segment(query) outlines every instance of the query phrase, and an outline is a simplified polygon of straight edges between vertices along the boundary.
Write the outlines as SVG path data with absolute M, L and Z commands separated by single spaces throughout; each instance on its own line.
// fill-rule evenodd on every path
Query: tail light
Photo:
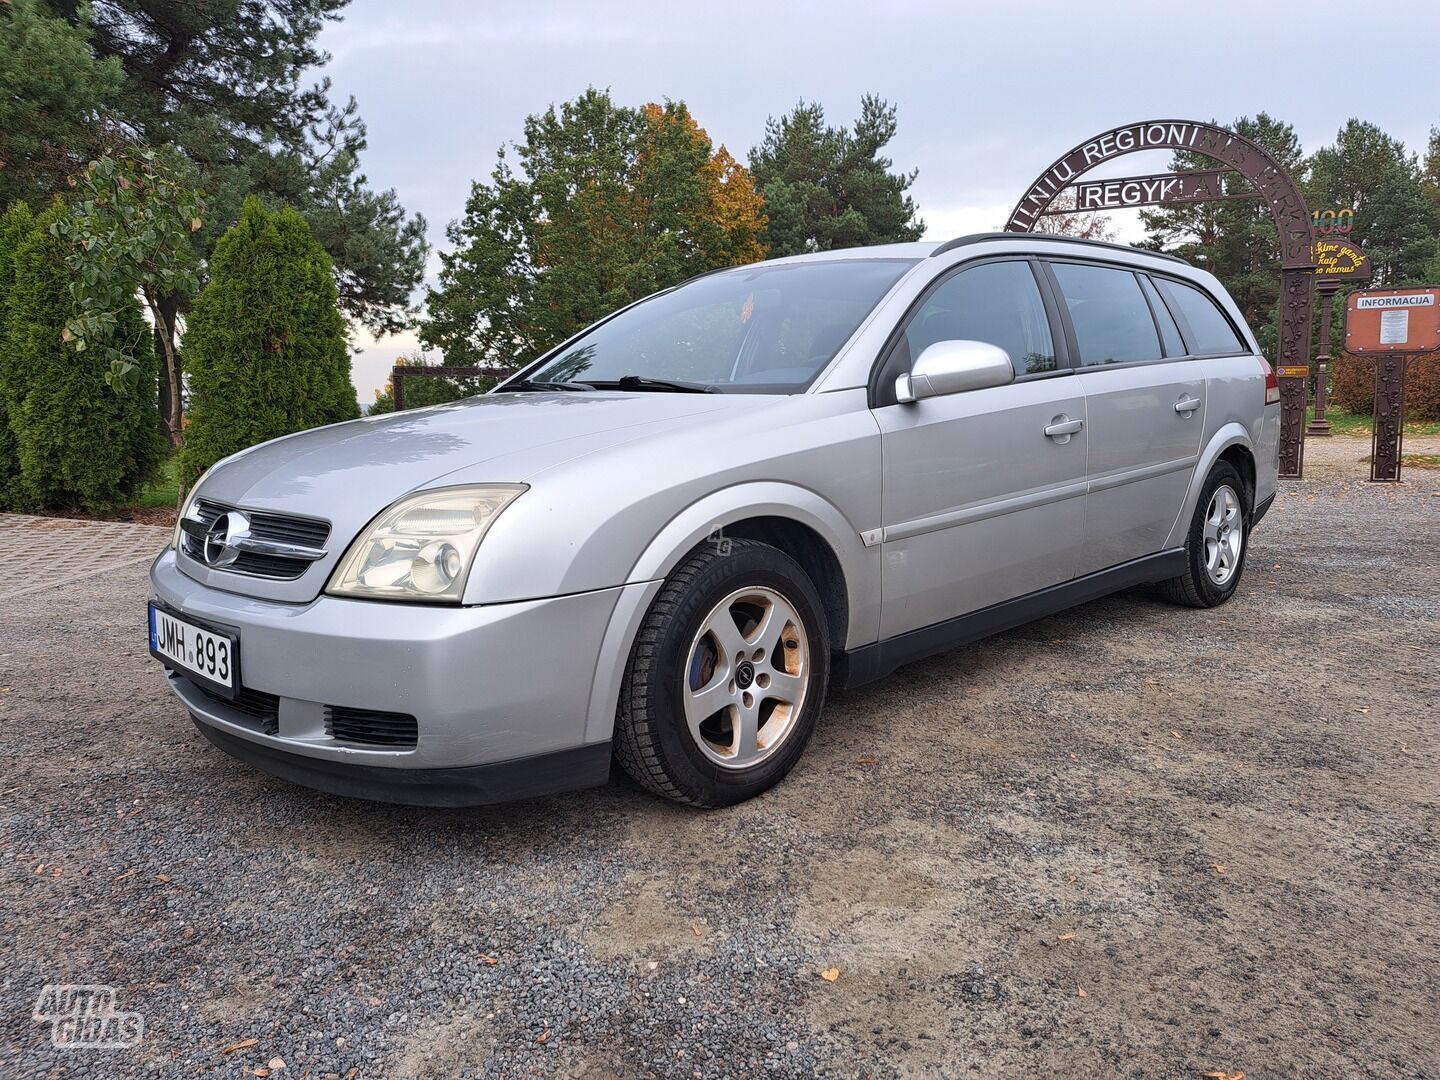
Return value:
M 1263 356 L 1259 358 L 1265 380 L 1264 389 L 1266 405 L 1278 404 L 1280 400 L 1280 390 L 1278 378 L 1274 370 Z

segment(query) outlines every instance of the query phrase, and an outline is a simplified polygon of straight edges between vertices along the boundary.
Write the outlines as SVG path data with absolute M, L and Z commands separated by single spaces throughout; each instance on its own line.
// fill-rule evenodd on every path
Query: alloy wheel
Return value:
M 687 656 L 682 691 L 685 720 L 695 744 L 709 760 L 727 769 L 749 768 L 774 754 L 796 728 L 810 675 L 809 644 L 804 625 L 792 602 L 770 587 L 748 587 L 734 591 L 714 606 L 701 624 Z
M 1243 546 L 1243 517 L 1240 501 L 1234 489 L 1227 484 L 1222 484 L 1214 492 L 1207 510 L 1202 530 L 1205 567 L 1210 580 L 1217 586 L 1225 586 L 1238 570 Z

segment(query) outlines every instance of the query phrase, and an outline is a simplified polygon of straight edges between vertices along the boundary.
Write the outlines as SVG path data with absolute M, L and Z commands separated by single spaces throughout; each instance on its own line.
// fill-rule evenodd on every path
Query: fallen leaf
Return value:
M 1060 942 L 1067 942 L 1075 939 L 1075 933 L 1066 933 L 1057 936 L 1056 940 Z
M 694 936 L 698 937 L 702 937 L 703 933 L 700 927 L 696 924 L 692 924 L 691 929 Z
M 1183 736 L 1176 730 L 1171 730 L 1170 735 L 1175 738 L 1183 740 Z
M 1232 1072 L 1217 1070 L 1213 1071 L 1208 1071 L 1202 1074 L 1208 1080 L 1244 1080 L 1245 1074 L 1242 1069 Z
M 169 875 L 161 874 L 155 875 L 155 880 L 156 880 L 162 883 L 168 883 L 172 880 Z
M 832 967 L 826 969 L 820 973 L 821 978 L 828 982 L 834 982 L 838 980 L 840 976 L 838 968 Z
M 111 880 L 118 881 L 123 880 L 132 876 L 138 872 L 138 868 L 132 868 L 116 876 Z
M 480 957 L 481 962 L 487 965 L 497 965 L 500 961 L 495 957 L 488 954 L 482 954 Z
M 271 1071 L 276 1071 L 286 1069 L 286 1064 L 283 1059 L 277 1056 L 269 1060 L 268 1066 Z
M 1228 867 L 1224 864 L 1214 863 L 1216 864 L 1210 864 L 1209 868 L 1215 871 L 1217 875 L 1225 876 L 1228 871 Z
M 535 1041 L 539 1044 L 543 1044 L 547 1043 L 551 1033 L 549 1029 L 547 1029 L 537 1037 Z
M 1356 711 L 1362 714 L 1367 714 L 1371 710 L 1367 707 L 1357 707 Z
M 245 1049 L 258 1044 L 258 1038 L 249 1038 L 229 1045 L 221 1051 L 222 1055 L 228 1055 L 238 1050 Z
M 1088 997 L 1087 991 L 1082 988 L 1077 988 L 1077 996 L 1082 999 Z

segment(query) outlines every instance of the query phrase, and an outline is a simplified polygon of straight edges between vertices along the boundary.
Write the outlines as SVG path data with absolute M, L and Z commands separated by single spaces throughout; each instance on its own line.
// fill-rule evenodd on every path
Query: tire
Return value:
M 1185 549 L 1186 569 L 1184 574 L 1161 583 L 1162 592 L 1171 602 L 1197 608 L 1210 608 L 1225 603 L 1234 593 L 1241 578 L 1248 549 L 1251 495 L 1238 471 L 1228 462 L 1220 461 L 1212 468 L 1202 488 L 1187 535 Z
M 649 792 L 702 808 L 732 805 L 759 794 L 778 783 L 798 761 L 822 711 L 829 672 L 828 632 L 818 591 L 799 564 L 779 550 L 754 540 L 729 540 L 697 549 L 673 572 L 654 601 L 637 636 L 621 688 L 615 735 L 615 755 L 626 772 Z

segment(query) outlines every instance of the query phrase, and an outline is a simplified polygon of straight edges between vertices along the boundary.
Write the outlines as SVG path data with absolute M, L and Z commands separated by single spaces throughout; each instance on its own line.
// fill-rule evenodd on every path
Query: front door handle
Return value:
M 1062 441 L 1068 441 L 1068 437 L 1082 430 L 1084 426 L 1084 419 L 1067 419 L 1062 416 L 1044 428 L 1044 433 L 1047 437 L 1056 438 L 1062 438 Z
M 1200 399 L 1193 397 L 1185 397 L 1175 403 L 1174 410 L 1177 414 L 1188 414 L 1198 410 L 1202 403 Z

